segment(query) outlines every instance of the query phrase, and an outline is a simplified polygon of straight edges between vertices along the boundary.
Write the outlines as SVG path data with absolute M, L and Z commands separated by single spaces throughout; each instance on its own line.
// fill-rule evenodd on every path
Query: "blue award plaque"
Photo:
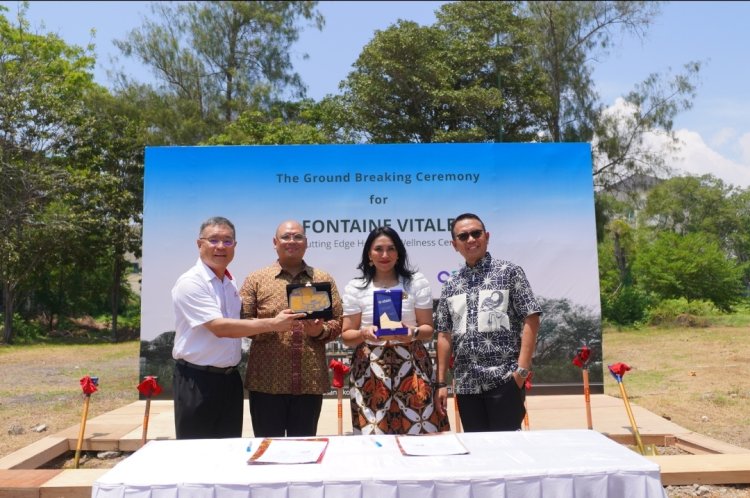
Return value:
M 392 290 L 375 290 L 373 294 L 373 324 L 379 328 L 376 332 L 376 337 L 386 340 L 393 337 L 408 335 L 408 327 L 401 327 L 401 318 L 403 291 L 398 289 Z

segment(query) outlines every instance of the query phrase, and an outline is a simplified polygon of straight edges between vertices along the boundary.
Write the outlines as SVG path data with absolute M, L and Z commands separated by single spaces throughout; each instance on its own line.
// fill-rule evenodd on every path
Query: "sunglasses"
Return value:
M 466 242 L 471 237 L 476 240 L 482 237 L 484 230 L 479 229 L 468 232 L 463 232 L 456 234 L 455 238 L 462 242 Z

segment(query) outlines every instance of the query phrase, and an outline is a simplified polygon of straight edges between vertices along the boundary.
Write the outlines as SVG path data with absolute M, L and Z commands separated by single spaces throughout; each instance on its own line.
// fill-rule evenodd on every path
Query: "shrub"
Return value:
M 41 338 L 46 336 L 46 331 L 43 325 L 34 320 L 26 320 L 18 313 L 14 313 L 12 322 L 13 332 L 13 342 L 17 344 L 27 344 L 36 342 Z M 4 320 L 4 316 L 0 312 L 0 324 L 2 324 Z
M 652 301 L 651 295 L 638 288 L 633 286 L 624 286 L 618 293 L 613 296 L 602 296 L 602 315 L 604 319 L 619 325 L 631 325 L 641 321 L 645 318 L 647 310 Z
M 674 324 L 686 326 L 699 326 L 704 327 L 710 325 L 706 317 L 718 314 L 717 308 L 711 301 L 705 300 L 689 300 L 685 298 L 678 298 L 676 299 L 666 299 L 661 301 L 649 309 L 647 313 L 647 322 L 653 325 Z

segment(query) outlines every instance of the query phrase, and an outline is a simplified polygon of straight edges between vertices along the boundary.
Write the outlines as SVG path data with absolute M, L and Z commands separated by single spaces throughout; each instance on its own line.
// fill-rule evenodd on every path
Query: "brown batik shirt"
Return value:
M 288 307 L 286 285 L 294 283 L 331 282 L 333 319 L 325 322 L 321 336 L 317 338 L 310 338 L 302 329 L 302 323 L 295 324 L 292 330 L 285 332 L 271 332 L 253 336 L 248 356 L 245 384 L 246 389 L 272 394 L 324 394 L 331 389 L 324 345 L 340 336 L 342 329 L 342 303 L 333 277 L 328 273 L 305 264 L 302 272 L 295 276 L 285 272 L 278 262 L 257 271 L 247 277 L 240 291 L 242 302 L 241 318 L 272 318 Z

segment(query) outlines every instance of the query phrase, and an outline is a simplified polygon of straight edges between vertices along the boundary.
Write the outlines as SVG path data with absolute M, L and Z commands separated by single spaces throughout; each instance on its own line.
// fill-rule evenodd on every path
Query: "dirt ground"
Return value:
M 657 328 L 648 327 L 641 330 L 619 331 L 605 328 L 603 335 L 605 365 L 620 362 L 632 367 L 623 378 L 629 400 L 683 427 L 725 442 L 750 449 L 750 340 L 750 331 L 747 327 Z M 750 485 L 722 486 L 696 484 L 685 486 L 669 486 L 665 488 L 668 498 L 702 497 L 707 498 L 750 498 Z M 605 394 L 621 397 L 616 381 L 605 371 Z
M 620 362 L 628 364 L 632 369 L 622 378 L 630 401 L 691 430 L 734 445 L 750 449 L 750 329 L 743 327 L 678 328 L 649 328 L 636 331 L 605 330 L 603 336 L 605 365 Z M 620 398 L 619 388 L 613 377 L 605 373 L 605 393 Z
M 627 363 L 632 369 L 623 378 L 631 401 L 684 427 L 719 440 L 750 449 L 750 331 L 747 327 L 667 328 L 648 327 L 642 330 L 619 331 L 607 328 L 603 334 L 605 365 L 618 362 Z M 79 424 L 84 400 L 78 380 L 86 374 L 100 377 L 99 391 L 92 396 L 88 417 L 91 418 L 138 400 L 139 341 L 131 341 L 117 344 L 37 346 L 0 346 L 0 458 L 46 436 Z M 668 486 L 667 493 L 670 498 L 699 496 L 731 498 L 750 497 L 750 486 Z M 93 452 L 81 457 L 81 468 L 109 467 L 123 458 L 99 460 Z M 605 393 L 620 398 L 619 388 L 611 376 L 605 374 Z M 49 465 L 68 467 L 73 454 Z

